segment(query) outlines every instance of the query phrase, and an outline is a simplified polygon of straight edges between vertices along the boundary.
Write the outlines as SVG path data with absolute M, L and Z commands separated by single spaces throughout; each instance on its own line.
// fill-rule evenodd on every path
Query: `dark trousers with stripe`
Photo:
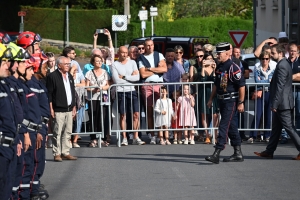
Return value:
M 11 193 L 12 183 L 12 177 L 11 177 L 14 164 L 14 156 L 15 152 L 13 147 L 10 147 L 0 146 L 0 200 L 6 200 L 10 197 Z
M 42 144 L 41 148 L 37 149 L 34 149 L 34 172 L 32 177 L 31 188 L 31 194 L 34 195 L 38 195 L 39 191 L 40 183 L 40 179 L 42 176 L 44 172 L 45 166 L 45 148 L 46 134 L 42 134 L 43 137 Z
M 22 181 L 22 172 L 23 168 L 24 154 L 24 149 L 21 149 L 21 154 L 20 156 L 16 156 L 16 166 L 14 172 L 14 176 L 12 190 L 11 199 L 14 200 L 18 200 L 19 193 L 18 195 L 21 179 Z M 23 134 L 19 134 L 18 137 L 19 141 L 16 141 L 19 143 L 21 140 L 23 146 L 24 144 L 24 136 Z
M 229 137 L 231 141 L 231 145 L 234 146 L 240 146 L 241 144 L 241 140 L 236 121 L 234 119 L 235 116 L 237 111 L 237 103 L 236 101 L 226 100 L 219 100 L 219 105 L 220 109 L 221 119 L 219 126 L 219 132 L 217 140 L 217 144 L 215 146 L 216 149 L 224 149 Z
M 30 185 L 32 180 L 32 176 L 34 172 L 34 154 L 36 146 L 36 133 L 29 132 L 31 133 L 29 133 L 31 141 L 31 145 L 28 149 L 24 154 L 23 168 L 22 171 L 22 178 L 20 183 L 19 194 L 19 198 L 25 200 L 30 199 Z

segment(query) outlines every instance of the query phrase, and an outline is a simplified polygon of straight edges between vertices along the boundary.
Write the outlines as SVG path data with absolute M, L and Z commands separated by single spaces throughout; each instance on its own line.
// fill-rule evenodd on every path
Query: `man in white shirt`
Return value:
M 148 129 L 154 129 L 153 110 L 153 104 L 160 97 L 160 89 L 161 85 L 154 84 L 156 83 L 163 83 L 163 73 L 167 72 L 167 68 L 164 56 L 160 53 L 154 51 L 154 42 L 150 39 L 145 39 L 145 51 L 144 55 L 141 54 L 138 59 L 139 67 L 139 71 L 141 75 L 141 78 L 145 85 L 143 85 L 141 90 L 145 103 L 147 110 Z M 150 144 L 156 144 L 154 132 L 150 132 L 152 136 Z M 153 101 L 153 96 L 154 94 L 154 102 Z

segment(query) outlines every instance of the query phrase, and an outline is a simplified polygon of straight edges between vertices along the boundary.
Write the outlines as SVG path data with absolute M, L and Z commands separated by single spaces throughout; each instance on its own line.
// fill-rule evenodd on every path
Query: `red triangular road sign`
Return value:
M 247 31 L 232 30 L 228 31 L 228 32 L 234 43 L 236 47 L 241 47 L 243 43 L 249 32 Z

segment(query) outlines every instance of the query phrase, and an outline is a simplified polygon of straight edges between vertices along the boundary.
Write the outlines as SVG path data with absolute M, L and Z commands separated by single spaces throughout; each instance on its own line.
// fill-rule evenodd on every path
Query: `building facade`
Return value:
M 293 42 L 300 43 L 299 25 L 300 17 L 299 18 L 300 0 L 254 0 L 255 6 L 255 16 L 254 23 L 256 34 L 256 38 L 255 40 L 256 46 L 266 39 L 272 36 L 278 38 L 279 32 L 286 32 L 289 39 Z

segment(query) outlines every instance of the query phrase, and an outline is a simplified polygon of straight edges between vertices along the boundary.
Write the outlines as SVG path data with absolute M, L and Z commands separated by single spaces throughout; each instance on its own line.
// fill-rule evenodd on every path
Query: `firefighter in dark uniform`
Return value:
M 232 147 L 234 148 L 234 154 L 228 158 L 224 158 L 222 162 L 242 162 L 244 159 L 241 150 L 241 140 L 237 124 L 233 119 L 237 112 L 244 112 L 245 81 L 242 73 L 240 67 L 233 62 L 230 58 L 230 44 L 226 42 L 217 44 L 216 49 L 220 63 L 218 65 L 216 69 L 216 77 L 212 93 L 209 100 L 207 104 L 208 107 L 211 107 L 214 96 L 217 95 L 220 111 L 221 116 L 221 120 L 219 126 L 219 132 L 218 136 L 217 141 L 213 155 L 209 156 L 208 155 L 205 159 L 218 165 L 220 152 L 224 149 L 227 142 L 228 137 L 230 138 Z
M 19 188 L 22 177 L 23 168 L 24 154 L 28 149 L 31 144 L 30 137 L 26 126 L 22 124 L 23 120 L 28 114 L 28 105 L 26 101 L 26 95 L 19 80 L 19 76 L 20 76 L 24 73 L 26 64 L 24 59 L 29 59 L 30 57 L 29 53 L 24 51 L 23 49 L 12 43 L 7 46 L 11 49 L 13 56 L 10 62 L 9 70 L 11 75 L 6 79 L 10 86 L 12 88 L 15 90 L 18 97 L 18 101 L 15 101 L 15 105 L 16 109 L 18 109 L 17 121 L 19 130 L 18 131 L 19 140 L 23 146 L 21 150 L 21 155 L 17 157 L 15 170 L 14 175 L 14 179 L 12 190 L 11 199 L 19 199 Z M 20 70 L 18 69 L 20 65 Z M 20 109 L 16 107 L 21 107 Z M 20 106 L 19 105 L 20 102 Z
M 47 124 L 49 120 L 50 115 L 50 111 L 47 92 L 45 85 L 44 85 L 33 76 L 32 76 L 31 80 L 27 81 L 26 84 L 38 97 L 39 101 L 39 105 L 41 112 L 42 129 L 37 134 L 37 145 L 34 151 L 36 156 L 34 159 L 34 173 L 32 178 L 31 189 L 31 196 L 35 196 L 39 195 L 41 199 L 46 199 L 49 197 L 48 192 L 44 190 L 44 186 L 40 186 L 40 179 L 43 174 L 45 167 L 45 148 L 46 136 L 48 131 Z M 42 39 L 40 35 L 29 31 L 25 31 L 19 35 L 17 40 L 17 44 L 27 50 L 34 59 L 33 68 L 35 73 L 37 69 L 41 68 L 43 63 L 45 64 L 47 60 L 47 56 L 40 51 L 39 44 Z
M 28 81 L 26 83 L 30 88 L 38 97 L 39 105 L 41 112 L 42 128 L 38 134 L 42 137 L 42 139 L 39 146 L 36 147 L 35 152 L 36 156 L 34 160 L 35 168 L 34 173 L 32 178 L 31 193 L 32 197 L 39 193 L 40 199 L 46 199 L 50 196 L 47 191 L 43 189 L 40 189 L 40 178 L 42 177 L 45 167 L 45 146 L 46 138 L 48 131 L 47 125 L 50 117 L 50 108 L 48 98 L 48 92 L 45 83 L 46 73 L 41 74 L 41 69 L 46 67 L 45 73 L 47 70 L 47 66 L 45 66 L 47 61 L 47 57 L 42 53 L 32 54 L 32 55 L 35 60 L 34 64 L 33 64 L 35 75 Z M 36 77 L 42 78 L 39 81 Z
M 29 199 L 36 200 L 40 199 L 39 194 L 30 195 L 32 176 L 34 173 L 34 160 L 35 156 L 33 151 L 39 146 L 42 139 L 38 134 L 42 128 L 41 113 L 37 96 L 30 88 L 26 83 L 30 80 L 33 74 L 34 74 L 32 64 L 34 63 L 34 59 L 29 55 L 28 57 L 28 52 L 21 48 L 23 55 L 23 59 L 17 59 L 18 64 L 17 73 L 19 74 L 17 83 L 20 89 L 23 90 L 23 94 L 21 101 L 23 108 L 24 116 L 24 120 L 22 121 L 21 128 L 20 132 L 29 133 L 30 141 L 31 141 L 27 151 L 24 154 L 22 177 L 19 187 L 19 191 L 18 193 L 20 199 Z M 25 146 L 26 145 L 25 138 L 24 139 Z
M 13 166 L 12 168 L 14 158 L 16 153 L 16 149 L 14 146 L 14 141 L 17 134 L 16 114 L 13 99 L 11 95 L 10 88 L 5 79 L 9 74 L 7 62 L 13 56 L 9 48 L 8 49 L 2 44 L 0 44 L 0 111 L 1 109 L 0 116 L 0 200 L 6 200 L 10 197 L 12 185 L 11 181 L 13 172 Z

